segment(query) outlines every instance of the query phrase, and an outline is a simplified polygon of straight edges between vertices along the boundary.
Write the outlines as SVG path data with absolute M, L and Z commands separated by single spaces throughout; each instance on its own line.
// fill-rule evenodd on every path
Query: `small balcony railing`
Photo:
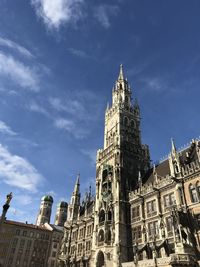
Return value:
M 133 217 L 131 220 L 131 222 L 137 222 L 141 220 L 141 217 L 139 216 L 137 217 Z
M 103 246 L 104 245 L 104 241 L 99 241 L 98 244 L 98 246 Z
M 152 211 L 148 213 L 147 214 L 147 218 L 149 218 L 157 215 L 157 211 Z

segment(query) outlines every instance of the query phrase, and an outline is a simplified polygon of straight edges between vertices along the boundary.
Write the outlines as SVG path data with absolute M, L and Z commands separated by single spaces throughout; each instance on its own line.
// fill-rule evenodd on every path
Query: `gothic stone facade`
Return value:
M 88 194 L 81 205 L 80 202 L 80 192 L 79 177 L 77 180 L 68 210 L 68 218 L 65 224 L 65 231 L 60 252 L 59 263 L 61 267 L 71 267 L 86 266 L 95 267 L 144 266 L 188 266 L 196 266 L 199 252 L 199 230 L 198 217 L 200 212 L 199 208 L 200 190 L 198 179 L 200 154 L 199 149 L 199 142 L 193 141 L 191 147 L 182 152 L 178 152 L 172 142 L 172 151 L 168 159 L 151 168 L 148 146 L 141 143 L 140 122 L 140 110 L 136 100 L 132 105 L 131 91 L 128 81 L 124 77 L 122 66 L 120 66 L 120 73 L 112 92 L 112 107 L 107 106 L 105 117 L 104 148 L 97 151 L 96 172 L 96 195 L 94 199 Z

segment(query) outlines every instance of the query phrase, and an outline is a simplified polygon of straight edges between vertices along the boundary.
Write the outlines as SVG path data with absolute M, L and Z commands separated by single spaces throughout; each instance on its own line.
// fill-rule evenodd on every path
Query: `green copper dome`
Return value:
M 53 197 L 49 195 L 45 195 L 47 196 L 43 196 L 41 200 L 44 201 L 52 202 L 53 204 Z
M 58 206 L 58 207 L 63 208 L 67 208 L 68 207 L 68 203 L 63 201 L 59 203 Z

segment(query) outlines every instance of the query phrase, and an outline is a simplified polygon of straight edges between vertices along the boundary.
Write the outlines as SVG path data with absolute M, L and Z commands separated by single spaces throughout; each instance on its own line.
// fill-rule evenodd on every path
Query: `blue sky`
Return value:
M 41 198 L 44 194 L 52 194 L 54 198 L 53 222 L 56 203 L 64 199 L 69 200 L 77 175 L 80 171 L 82 193 L 95 181 L 95 151 L 103 146 L 104 112 L 107 101 L 111 102 L 111 92 L 119 71 L 119 65 L 123 63 L 125 72 L 133 91 L 133 98 L 137 97 L 141 109 L 143 142 L 149 144 L 152 161 L 157 161 L 170 152 L 170 137 L 174 138 L 178 148 L 200 135 L 199 112 L 200 86 L 200 0 L 174 0 L 114 0 L 99 1 L 79 0 L 1 0 L 0 5 L 0 205 L 2 205 L 8 192 L 12 191 L 14 195 L 8 215 L 10 219 L 35 222 Z

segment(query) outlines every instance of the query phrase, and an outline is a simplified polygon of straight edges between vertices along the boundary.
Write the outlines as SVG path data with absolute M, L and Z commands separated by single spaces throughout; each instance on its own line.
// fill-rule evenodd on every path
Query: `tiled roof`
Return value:
M 7 219 L 4 223 L 6 224 L 18 226 L 25 227 L 33 229 L 37 229 L 45 231 L 49 231 L 49 230 L 42 226 L 38 226 L 33 224 L 31 224 L 20 222 L 8 220 Z
M 200 148 L 200 141 L 196 142 L 191 142 L 190 146 L 183 149 L 184 150 L 178 151 L 181 166 L 183 166 L 190 163 L 195 161 L 198 159 L 196 151 L 196 146 L 197 144 Z M 158 179 L 166 177 L 168 175 L 170 175 L 170 171 L 169 160 L 167 159 L 163 161 L 156 165 L 156 172 L 158 176 Z M 146 174 L 143 178 L 143 182 L 144 184 L 148 184 L 154 182 L 153 167 L 146 173 Z

